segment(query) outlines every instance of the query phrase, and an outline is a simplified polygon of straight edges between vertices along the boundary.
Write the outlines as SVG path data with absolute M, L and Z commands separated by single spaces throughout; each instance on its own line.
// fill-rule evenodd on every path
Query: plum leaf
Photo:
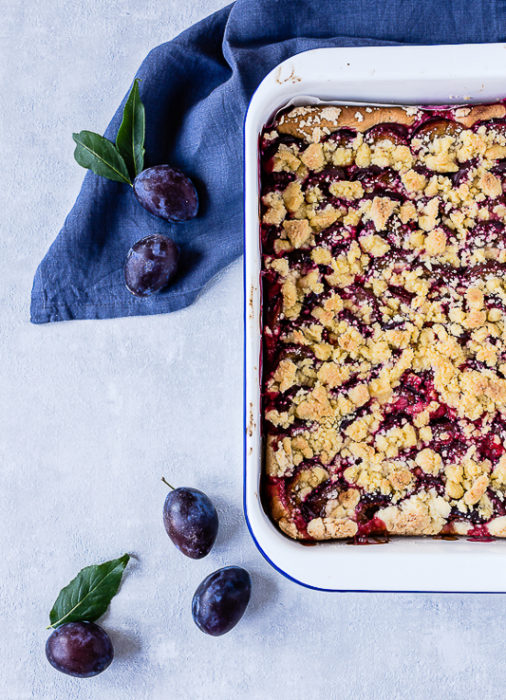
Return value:
M 104 137 L 96 133 L 88 131 L 83 131 L 73 134 L 73 138 L 76 144 L 74 155 L 76 161 L 83 167 L 91 170 L 98 175 L 116 181 L 131 185 L 132 184 L 125 161 L 113 143 Z
M 138 82 L 137 78 L 134 82 L 125 104 L 122 121 L 117 134 L 116 141 L 116 145 L 126 164 L 132 179 L 143 170 L 144 163 L 145 117 L 145 109 L 140 97 Z
M 127 553 L 121 557 L 98 565 L 93 565 L 83 568 L 71 582 L 61 590 L 50 612 L 50 627 L 55 628 L 65 623 L 85 621 L 92 622 L 96 620 L 104 614 L 113 598 L 118 591 L 125 568 L 130 558 Z

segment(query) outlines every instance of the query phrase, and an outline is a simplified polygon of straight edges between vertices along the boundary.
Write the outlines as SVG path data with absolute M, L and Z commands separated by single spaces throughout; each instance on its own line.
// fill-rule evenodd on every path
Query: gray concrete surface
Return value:
M 84 128 L 102 130 L 129 84 L 133 73 L 148 50 L 225 3 L 215 0 L 135 2 L 131 0 L 82 0 L 78 3 L 4 0 L 0 30 L 1 101 L 0 262 L 0 594 L 1 616 L 0 697 L 6 700 L 132 699 L 139 700 L 230 698 L 296 700 L 311 698 L 375 700 L 467 697 L 483 700 L 505 697 L 504 629 L 506 598 L 502 596 L 327 594 L 305 590 L 283 579 L 265 563 L 250 539 L 241 514 L 241 361 L 241 267 L 236 263 L 213 284 L 192 308 L 169 316 L 31 326 L 28 321 L 31 276 L 78 192 L 83 172 L 73 162 L 71 132 Z M 94 679 L 76 680 L 57 673 L 44 660 L 47 614 L 59 590 L 84 565 L 120 555 L 126 550 L 134 556 L 122 589 L 103 622 L 113 639 L 118 655 L 110 669 Z M 215 550 L 203 561 L 189 561 L 172 548 L 161 526 L 161 510 L 165 494 L 161 473 L 174 482 L 203 488 L 217 501 L 223 526 Z M 209 571 L 229 563 L 240 563 L 252 571 L 255 592 L 245 618 L 231 634 L 219 639 L 204 636 L 191 621 L 190 604 L 194 588 Z

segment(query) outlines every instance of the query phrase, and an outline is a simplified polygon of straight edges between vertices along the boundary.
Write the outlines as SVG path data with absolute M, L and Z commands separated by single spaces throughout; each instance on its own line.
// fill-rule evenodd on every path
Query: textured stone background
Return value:
M 192 308 L 167 316 L 33 326 L 28 323 L 29 295 L 33 273 L 78 192 L 83 172 L 73 163 L 71 132 L 84 128 L 102 131 L 147 51 L 225 3 L 220 0 L 150 0 L 4 1 L 1 26 L 1 147 L 3 170 L 0 186 L 2 249 L 0 257 L 0 465 L 0 571 L 1 627 L 0 696 L 6 700 L 133 699 L 138 700 L 218 698 L 341 699 L 504 698 L 504 616 L 506 599 L 502 596 L 327 594 L 306 590 L 281 578 L 263 560 L 250 539 L 241 515 L 242 429 L 241 267 L 237 262 L 216 281 Z M 47 614 L 58 591 L 82 566 L 126 552 L 135 555 L 122 590 L 104 621 L 118 652 L 113 666 L 97 679 L 75 680 L 55 672 L 44 658 Z M 222 528 L 216 548 L 209 557 L 197 563 L 186 559 L 170 546 L 159 517 L 166 490 L 159 480 L 162 472 L 174 482 L 205 489 L 218 503 Z M 252 571 L 255 592 L 246 616 L 233 633 L 219 639 L 204 636 L 191 621 L 190 600 L 197 583 L 210 571 L 228 563 L 240 563 Z

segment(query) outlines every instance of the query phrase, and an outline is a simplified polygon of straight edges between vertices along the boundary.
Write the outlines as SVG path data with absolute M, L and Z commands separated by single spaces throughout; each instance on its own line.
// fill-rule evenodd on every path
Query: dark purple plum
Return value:
M 62 625 L 53 631 L 46 643 L 46 655 L 49 662 L 54 668 L 63 673 L 82 678 L 94 676 L 105 670 L 113 660 L 114 652 L 110 638 L 102 628 L 93 622 L 71 622 Z
M 491 120 L 480 121 L 476 122 L 473 126 L 473 130 L 478 130 L 481 126 L 485 124 L 489 132 L 491 131 L 501 135 L 506 135 L 506 120 L 502 118 L 489 119 Z
M 413 134 L 413 138 L 420 139 L 424 138 L 429 139 L 439 138 L 450 135 L 451 136 L 456 136 L 464 129 L 463 125 L 452 120 L 437 117 L 428 120 L 423 123 L 417 128 Z
M 199 559 L 205 557 L 211 549 L 216 538 L 219 524 L 217 512 L 213 504 L 206 494 L 194 488 L 180 487 L 169 492 L 164 503 L 163 516 L 164 525 L 168 535 L 177 548 L 184 554 L 193 559 Z
M 195 592 L 192 603 L 192 613 L 194 621 L 201 631 L 213 636 L 220 636 L 230 631 L 239 621 L 243 615 L 249 602 L 251 591 L 251 579 L 249 573 L 243 568 L 236 566 L 228 566 L 212 573 L 203 580 Z
M 198 210 L 198 196 L 194 185 L 188 176 L 179 170 L 167 165 L 159 165 L 147 169 L 138 174 L 133 183 L 133 191 L 140 204 L 152 214 L 171 222 L 183 222 L 195 217 Z
M 380 190 L 390 189 L 394 191 L 400 188 L 400 180 L 398 174 L 390 168 L 382 168 L 373 165 L 362 169 L 357 170 L 352 178 L 361 182 L 366 192 L 371 193 Z
M 365 142 L 369 144 L 377 143 L 384 140 L 388 140 L 397 145 L 406 144 L 408 141 L 408 131 L 407 127 L 401 124 L 391 123 L 380 123 L 370 128 L 366 133 L 364 137 Z
M 505 160 L 501 160 L 497 162 L 497 163 L 491 170 L 491 172 L 498 176 L 498 177 L 502 179 L 503 183 L 506 178 L 506 162 Z
M 128 290 L 134 295 L 140 297 L 146 297 L 161 291 L 169 284 L 177 272 L 179 256 L 179 250 L 175 243 L 169 238 L 161 234 L 152 234 L 136 242 L 128 252 L 124 268 L 125 282 Z
M 351 147 L 352 142 L 356 138 L 357 134 L 355 130 L 346 128 L 342 128 L 330 134 L 326 139 L 327 140 L 336 142 L 337 147 Z
M 458 188 L 462 184 L 469 181 L 471 176 L 473 173 L 473 169 L 469 165 L 462 167 L 456 172 L 449 175 L 452 181 L 453 187 Z
M 318 173 L 314 173 L 307 177 L 304 183 L 304 190 L 310 187 L 319 186 L 324 193 L 328 196 L 328 188 L 334 181 L 347 179 L 346 172 L 344 168 L 336 166 L 327 166 L 325 169 Z

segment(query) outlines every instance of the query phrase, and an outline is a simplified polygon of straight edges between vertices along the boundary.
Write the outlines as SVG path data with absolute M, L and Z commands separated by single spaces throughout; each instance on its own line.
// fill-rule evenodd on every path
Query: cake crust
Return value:
M 403 107 L 311 106 L 304 106 L 293 109 L 280 117 L 277 123 L 277 130 L 281 133 L 303 138 L 311 142 L 318 142 L 323 135 L 334 132 L 341 128 L 350 128 L 362 133 L 379 124 L 391 123 L 412 126 L 422 110 L 416 107 Z M 501 103 L 463 107 L 451 110 L 453 119 L 467 128 L 471 128 L 478 121 L 504 118 L 506 114 L 506 107 Z

